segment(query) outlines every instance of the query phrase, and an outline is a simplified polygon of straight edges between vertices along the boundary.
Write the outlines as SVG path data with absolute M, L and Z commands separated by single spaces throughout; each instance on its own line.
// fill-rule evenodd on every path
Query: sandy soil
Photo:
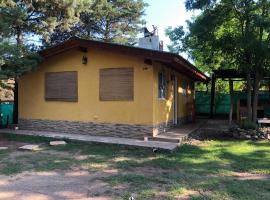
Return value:
M 236 172 L 232 174 L 234 175 L 233 176 L 238 180 L 270 180 L 270 175 L 266 175 L 268 174 L 264 175 L 257 174 L 245 173 Z
M 102 172 L 90 173 L 86 171 L 79 171 L 57 172 L 26 172 L 13 176 L 0 176 L 0 199 L 11 200 L 27 200 L 31 199 L 36 200 L 57 200 L 70 199 L 83 200 L 87 199 L 100 200 L 108 200 L 112 199 L 112 195 L 109 192 L 113 189 L 106 183 L 97 179 L 100 177 L 104 177 L 112 175 L 118 172 L 114 170 L 108 170 Z

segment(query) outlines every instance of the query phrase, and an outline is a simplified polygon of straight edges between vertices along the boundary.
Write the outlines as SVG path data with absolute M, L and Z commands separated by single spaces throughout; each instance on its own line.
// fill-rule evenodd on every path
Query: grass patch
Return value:
M 40 136 L 21 135 L 17 134 L 1 134 L 1 136 L 10 141 L 24 142 L 31 143 L 47 143 L 52 140 L 52 139 Z
M 32 143 L 39 143 L 42 147 L 42 151 L 32 152 L 23 152 L 19 153 L 15 150 L 8 150 L 0 151 L 0 174 L 10 175 L 26 171 L 41 171 L 68 170 L 74 167 L 92 172 L 114 169 L 119 172 L 112 175 L 96 178 L 111 185 L 112 195 L 114 188 L 123 185 L 125 186 L 121 194 L 114 197 L 114 199 L 128 199 L 128 197 L 133 196 L 137 199 L 174 199 L 186 196 L 192 199 L 269 199 L 270 195 L 270 180 L 239 180 L 232 176 L 235 172 L 242 173 L 270 174 L 270 145 L 268 141 L 249 141 L 227 140 L 221 141 L 217 140 L 209 141 L 205 141 L 200 145 L 191 145 L 185 144 L 172 153 L 167 153 L 163 152 L 155 154 L 150 149 L 145 149 L 112 145 L 89 143 L 68 142 L 68 144 L 63 146 L 48 146 L 49 139 L 40 137 L 7 135 L 8 140 Z

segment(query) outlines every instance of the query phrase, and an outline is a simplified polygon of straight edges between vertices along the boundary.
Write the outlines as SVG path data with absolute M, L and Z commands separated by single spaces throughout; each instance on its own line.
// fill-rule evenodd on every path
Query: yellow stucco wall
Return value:
M 190 79 L 166 67 L 159 63 L 154 62 L 152 66 L 144 64 L 143 58 L 102 50 L 90 49 L 86 54 L 77 50 L 73 50 L 50 58 L 43 61 L 37 71 L 26 74 L 19 79 L 19 118 L 28 119 L 42 119 L 57 120 L 78 121 L 102 123 L 118 123 L 135 124 L 152 125 L 167 122 L 173 120 L 173 89 L 171 75 L 176 75 L 178 80 L 178 118 L 187 116 L 191 114 L 191 110 L 187 105 L 193 101 L 194 95 L 194 90 L 189 94 L 184 95 L 182 91 L 182 80 L 190 81 Z M 134 101 L 99 101 L 99 69 L 104 68 L 114 68 L 124 67 L 134 67 Z M 60 72 L 63 71 L 78 71 L 78 102 L 49 101 L 45 101 L 45 72 Z M 158 73 L 162 70 L 166 72 L 168 83 L 168 94 L 166 100 L 158 98 Z M 82 65 L 81 60 L 84 55 L 87 55 L 88 59 L 87 65 Z
M 177 85 L 178 89 L 177 106 L 177 117 L 180 118 L 186 117 L 190 115 L 191 115 L 192 111 L 190 108 L 190 104 L 193 102 L 194 98 L 194 91 L 189 88 L 187 93 L 185 95 L 182 88 L 183 84 L 182 84 L 184 80 L 188 83 L 192 82 L 192 80 L 185 76 L 159 63 L 154 63 L 153 74 L 154 79 L 153 92 L 153 124 L 168 123 L 168 122 L 173 120 L 173 82 L 171 79 L 171 75 L 173 75 L 177 77 L 178 84 Z M 168 89 L 167 90 L 167 98 L 165 99 L 159 99 L 158 96 L 158 73 L 160 72 L 163 71 L 166 75 Z
M 103 50 L 91 49 L 86 53 L 75 50 L 69 51 L 44 60 L 37 71 L 26 74 L 19 79 L 19 118 L 30 119 L 66 120 L 71 121 L 99 122 L 112 123 L 141 124 L 146 124 L 151 125 L 153 122 L 153 107 L 151 104 L 153 97 L 152 89 L 153 87 L 153 67 L 148 65 L 146 69 L 142 58 L 120 54 Z M 99 68 L 112 68 L 114 67 L 134 67 L 134 101 L 99 101 Z M 63 71 L 78 71 L 78 102 L 49 101 L 45 101 L 45 85 L 44 87 L 45 72 L 60 72 Z M 81 63 L 82 56 L 87 54 L 88 60 L 87 66 Z

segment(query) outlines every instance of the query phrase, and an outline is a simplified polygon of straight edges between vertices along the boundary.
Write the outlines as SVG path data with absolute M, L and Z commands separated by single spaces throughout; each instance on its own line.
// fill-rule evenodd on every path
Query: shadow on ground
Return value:
M 132 195 L 136 199 L 268 199 L 269 195 L 270 182 L 269 178 L 240 180 L 238 176 L 244 174 L 270 175 L 269 165 L 270 161 L 270 153 L 269 142 L 264 141 L 245 141 L 218 138 L 214 139 L 204 139 L 204 141 L 190 141 L 190 144 L 185 144 L 172 153 L 159 152 L 155 153 L 148 149 L 134 148 L 127 148 L 122 146 L 93 144 L 70 143 L 66 146 L 56 147 L 50 147 L 40 140 L 31 142 L 42 142 L 43 151 L 38 152 L 22 153 L 12 150 L 0 153 L 0 173 L 9 181 L 0 183 L 0 191 L 16 191 L 21 195 L 13 184 L 18 184 L 30 177 L 37 178 L 36 181 L 29 181 L 34 184 L 33 188 L 41 186 L 34 191 L 39 191 L 39 195 L 49 194 L 48 199 L 64 199 L 66 194 L 75 195 L 77 199 L 89 198 L 96 199 L 126 199 Z M 87 173 L 74 179 L 64 179 L 70 172 Z M 17 174 L 18 179 L 9 180 L 9 174 Z M 60 180 L 53 185 L 52 177 Z M 44 182 L 50 183 L 47 190 Z M 78 187 L 77 193 L 72 189 Z M 30 172 L 34 174 L 21 175 Z M 14 140 L 17 138 L 9 138 Z

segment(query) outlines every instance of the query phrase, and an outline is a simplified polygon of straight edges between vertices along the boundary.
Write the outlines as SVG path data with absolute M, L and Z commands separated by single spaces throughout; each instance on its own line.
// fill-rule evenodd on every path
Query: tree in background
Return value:
M 30 46 L 28 41 L 30 37 L 38 36 L 43 38 L 48 41 L 48 37 L 52 31 L 53 32 L 56 26 L 67 30 L 73 23 L 79 20 L 79 15 L 85 7 L 88 7 L 90 1 L 85 0 L 60 0 L 56 1 L 44 0 L 2 0 L 0 4 L 0 78 L 2 79 L 15 78 L 14 101 L 14 123 L 17 123 L 18 106 L 17 103 L 17 80 L 19 76 L 26 72 L 36 68 L 40 59 L 36 52 L 35 43 Z
M 269 72 L 270 53 L 269 49 L 270 43 L 270 2 L 266 0 L 222 0 L 218 1 L 214 0 L 186 0 L 186 6 L 187 10 L 201 10 L 201 14 L 188 23 L 188 32 L 184 34 L 177 30 L 182 27 L 174 29 L 168 29 L 168 35 L 173 41 L 171 48 L 175 50 L 187 52 L 190 57 L 194 60 L 196 65 L 206 72 L 210 72 L 214 69 L 223 68 L 231 68 L 239 70 L 247 74 L 248 105 L 251 105 L 251 74 L 254 74 L 253 90 L 252 119 L 255 123 L 257 119 L 258 89 L 264 74 Z M 251 122 L 251 106 L 248 106 L 248 118 Z M 179 32 L 178 37 L 173 36 Z
M 89 1 L 59 0 L 60 1 L 38 0 L 29 1 L 27 0 L 2 0 L 0 6 L 0 65 L 2 69 L 0 75 L 8 77 L 16 77 L 25 72 L 31 70 L 37 66 L 37 54 L 35 54 L 35 43 L 32 43 L 32 46 L 29 45 L 29 40 L 33 39 L 35 36 L 39 36 L 47 40 L 51 32 L 53 32 L 56 26 L 61 27 L 64 29 L 68 29 L 73 23 L 79 20 L 79 13 L 87 6 Z
M 89 7 L 86 11 L 80 13 L 80 21 L 73 26 L 72 26 L 70 30 L 64 30 L 60 27 L 57 27 L 57 31 L 53 32 L 51 35 L 51 40 L 45 44 L 48 45 L 54 45 L 62 42 L 73 36 L 77 36 L 82 38 L 99 40 L 107 42 L 113 42 L 123 44 L 127 44 L 132 45 L 136 43 L 136 38 L 141 28 L 145 23 L 142 17 L 144 14 L 144 8 L 148 5 L 142 0 L 95 0 Z

